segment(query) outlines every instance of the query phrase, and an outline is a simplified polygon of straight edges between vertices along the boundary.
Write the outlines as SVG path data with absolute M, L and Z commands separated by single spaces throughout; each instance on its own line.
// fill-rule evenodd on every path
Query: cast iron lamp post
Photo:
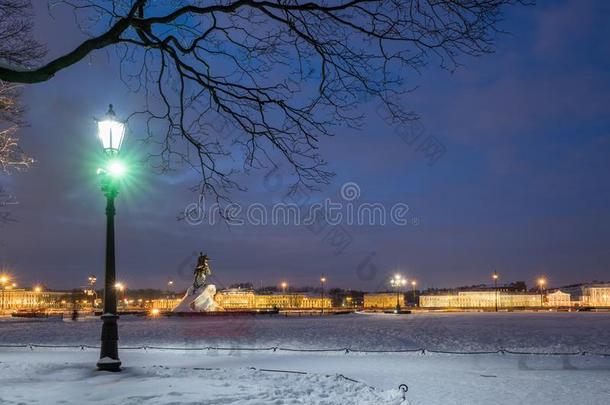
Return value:
M 400 274 L 396 274 L 390 281 L 391 286 L 395 288 L 396 288 L 396 313 L 400 313 L 401 310 L 399 298 L 400 292 L 400 288 L 405 286 L 407 282 L 407 280 L 403 278 Z
M 114 225 L 115 207 L 115 200 L 118 194 L 120 177 L 125 173 L 125 167 L 118 158 L 125 133 L 125 123 L 118 121 L 111 105 L 104 119 L 97 121 L 98 127 L 98 136 L 102 144 L 106 162 L 105 168 L 97 170 L 101 181 L 101 188 L 107 200 L 106 211 L 106 246 L 104 292 L 104 306 L 101 318 L 103 322 L 101 336 L 100 360 L 96 363 L 99 370 L 110 371 L 120 371 L 121 362 L 118 355 L 118 338 L 116 288 Z

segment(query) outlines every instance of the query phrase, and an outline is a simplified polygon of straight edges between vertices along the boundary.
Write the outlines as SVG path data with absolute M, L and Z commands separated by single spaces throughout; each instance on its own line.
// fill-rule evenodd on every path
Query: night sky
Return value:
M 343 183 L 356 182 L 361 190 L 360 202 L 407 203 L 413 220 L 408 226 L 345 226 L 353 241 L 340 253 L 324 237 L 303 226 L 261 226 L 193 225 L 176 220 L 186 205 L 198 201 L 190 188 L 197 183 L 197 175 L 185 168 L 164 176 L 145 166 L 138 167 L 133 181 L 123 187 L 117 205 L 117 275 L 130 287 L 163 287 L 169 276 L 183 289 L 191 282 L 196 251 L 207 252 L 219 287 L 238 282 L 271 285 L 284 280 L 293 285 L 317 285 L 320 274 L 328 276 L 328 285 L 373 290 L 384 289 L 389 272 L 399 271 L 425 288 L 490 282 L 492 271 L 498 271 L 502 282 L 524 280 L 531 285 L 539 274 L 547 276 L 550 286 L 610 278 L 610 181 L 610 2 L 576 1 L 540 1 L 537 6 L 509 8 L 500 27 L 509 33 L 498 37 L 496 53 L 478 58 L 461 57 L 462 67 L 451 73 L 433 63 L 411 78 L 409 85 L 418 87 L 408 99 L 411 108 L 422 116 L 420 131 L 426 136 L 434 136 L 446 149 L 446 153 L 433 165 L 421 151 L 404 141 L 401 130 L 388 125 L 379 114 L 376 101 L 363 100 L 362 111 L 367 114 L 367 126 L 359 131 L 341 129 L 334 138 L 322 140 L 322 152 L 337 177 L 312 199 L 336 198 Z M 95 173 L 99 149 L 93 117 L 103 115 L 111 101 L 120 116 L 141 108 L 139 96 L 128 91 L 118 77 L 118 68 L 103 50 L 45 83 L 24 88 L 30 126 L 21 132 L 24 149 L 38 161 L 29 172 L 0 177 L 0 181 L 20 202 L 11 208 L 17 222 L 0 227 L 0 263 L 10 270 L 22 287 L 42 282 L 50 288 L 73 288 L 84 284 L 90 273 L 102 277 L 104 260 L 104 200 Z M 50 57 L 66 52 L 83 38 L 70 14 L 55 9 L 52 20 L 45 6 L 37 10 L 36 35 L 49 45 Z M 281 201 L 287 190 L 281 183 L 289 178 L 279 169 L 271 186 L 265 169 L 241 178 L 248 191 L 233 193 L 233 201 L 244 204 L 256 202 L 268 205 Z M 123 148 L 139 156 L 146 153 L 136 121 Z

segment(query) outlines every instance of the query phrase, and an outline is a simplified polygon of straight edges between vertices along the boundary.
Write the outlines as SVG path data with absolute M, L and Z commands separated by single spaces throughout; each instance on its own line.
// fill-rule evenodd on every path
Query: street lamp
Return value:
M 1 275 L 0 278 L 0 285 L 2 288 L 2 310 L 6 309 L 5 308 L 5 291 L 7 288 L 7 286 L 10 281 L 10 277 L 9 277 L 6 275 Z
M 100 358 L 97 364 L 98 370 L 111 371 L 120 371 L 121 362 L 118 355 L 118 338 L 116 289 L 114 287 L 116 281 L 114 232 L 115 200 L 118 194 L 119 180 L 126 171 L 124 164 L 118 158 L 125 134 L 125 124 L 117 119 L 113 107 L 109 104 L 109 110 L 103 119 L 97 121 L 98 129 L 98 137 L 102 145 L 106 160 L 105 168 L 97 170 L 101 181 L 101 188 L 107 200 L 106 211 L 106 247 L 104 293 L 104 309 L 101 318 L 103 322 L 102 328 Z
M 498 312 L 498 284 L 497 284 L 499 276 L 495 270 L 492 276 L 492 277 L 494 281 L 495 295 L 495 312 Z
M 403 278 L 400 274 L 396 274 L 390 281 L 391 286 L 395 288 L 396 288 L 396 313 L 400 313 L 401 308 L 400 307 L 400 302 L 399 298 L 400 292 L 400 288 L 405 286 L 407 282 L 407 280 Z
M 285 295 L 286 291 L 288 284 L 286 282 L 282 282 L 281 285 L 282 290 Z
M 326 278 L 323 274 L 320 279 L 321 287 L 322 288 L 321 293 L 321 314 L 323 314 L 324 308 L 324 287 L 326 280 Z
M 95 312 L 95 303 L 97 299 L 97 294 L 95 290 L 94 286 L 97 280 L 96 276 L 91 274 L 88 278 L 89 291 L 91 291 L 86 295 L 92 295 L 93 297 L 92 307 Z
M 169 280 L 168 278 L 167 285 L 167 289 L 168 295 L 171 294 L 171 289 L 173 286 L 174 285 L 174 281 L 170 278 Z
M 541 307 L 543 307 L 543 296 L 544 286 L 546 283 L 546 279 L 544 278 L 539 278 L 538 283 L 540 291 Z
M 413 297 L 414 306 L 417 306 L 416 293 L 416 288 L 417 282 L 415 280 L 411 281 L 411 282 Z
M 42 291 L 42 287 L 39 285 L 37 285 L 33 287 L 33 290 L 36 294 L 36 307 L 39 308 L 41 303 L 40 300 L 40 294 Z

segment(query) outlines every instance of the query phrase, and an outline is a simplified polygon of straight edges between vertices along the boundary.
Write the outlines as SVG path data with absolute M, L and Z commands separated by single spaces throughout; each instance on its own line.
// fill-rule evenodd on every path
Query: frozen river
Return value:
M 411 315 L 357 314 L 317 317 L 289 318 L 278 316 L 185 318 L 151 318 L 127 316 L 120 319 L 120 338 L 123 372 L 114 374 L 94 371 L 99 349 L 86 347 L 7 347 L 29 343 L 41 345 L 98 345 L 101 323 L 96 319 L 74 322 L 55 320 L 24 320 L 5 318 L 0 320 L 0 404 L 59 403 L 79 405 L 84 403 L 148 405 L 181 404 L 239 404 L 243 405 L 278 404 L 360 405 L 457 404 L 481 405 L 498 404 L 568 405 L 585 403 L 591 405 L 606 404 L 610 393 L 610 357 L 592 353 L 610 353 L 610 313 L 424 313 Z M 589 352 L 588 356 L 574 355 L 492 354 L 376 353 L 300 351 L 181 350 L 219 346 L 229 349 L 277 346 L 298 349 L 333 349 L 396 350 L 422 348 L 452 351 L 493 351 L 499 349 L 536 352 Z M 408 384 L 407 402 L 397 388 L 400 384 Z M 150 348 L 134 348 L 143 346 L 173 347 L 178 350 Z
M 584 351 L 610 353 L 610 313 L 425 313 L 408 315 L 378 314 L 356 314 L 319 317 L 245 316 L 187 318 L 154 318 L 125 316 L 120 319 L 120 345 L 125 346 L 139 346 L 144 345 L 182 347 L 220 346 L 235 347 L 264 347 L 275 346 L 311 349 L 349 348 L 363 350 L 395 350 L 420 348 L 459 351 L 510 349 L 549 352 L 556 351 L 579 352 Z M 74 322 L 56 320 L 23 320 L 5 318 L 0 321 L 0 344 L 77 344 L 96 345 L 99 341 L 101 322 L 96 319 Z

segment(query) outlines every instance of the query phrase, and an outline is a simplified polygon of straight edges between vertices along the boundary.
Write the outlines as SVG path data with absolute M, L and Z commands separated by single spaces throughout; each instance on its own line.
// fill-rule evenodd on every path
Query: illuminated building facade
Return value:
M 421 295 L 419 301 L 420 307 L 429 308 L 495 308 L 496 302 L 496 290 L 485 290 L 483 291 L 461 291 L 456 294 L 434 295 Z M 498 308 L 513 308 L 540 307 L 542 302 L 544 302 L 544 296 L 541 302 L 541 295 L 534 293 L 511 293 L 498 291 L 497 296 Z
M 169 298 L 162 299 L 158 299 L 146 300 L 143 307 L 169 311 L 176 307 L 181 301 L 180 297 L 175 299 Z
M 331 308 L 332 304 L 331 298 L 326 297 L 323 299 L 319 296 L 313 296 L 305 294 L 256 294 L 251 290 L 229 289 L 218 292 L 215 296 L 215 300 L 219 306 L 225 309 L 271 309 L 275 308 L 282 309 L 310 309 Z
M 545 305 L 552 307 L 563 307 L 575 305 L 576 303 L 571 300 L 571 295 L 560 290 L 556 290 L 556 291 L 546 294 L 545 299 Z
M 219 307 L 226 310 L 238 310 L 267 309 L 311 309 L 332 308 L 332 300 L 328 297 L 322 298 L 318 296 L 312 296 L 305 294 L 256 294 L 253 290 L 233 289 L 219 291 L 214 298 Z M 151 300 L 147 307 L 154 308 L 161 310 L 171 310 L 179 304 L 181 299 L 157 299 Z
M 25 309 L 38 309 L 59 307 L 62 305 L 61 298 L 67 294 L 64 292 L 38 291 L 12 288 L 13 289 L 4 289 L 0 290 L 0 310 L 7 311 Z
M 397 293 L 368 293 L 364 295 L 364 308 L 371 309 L 392 309 L 396 308 L 397 302 Z M 398 296 L 398 301 L 400 306 L 405 306 L 404 294 L 400 293 Z
M 610 283 L 605 285 L 593 285 L 587 286 L 583 288 L 583 304 L 588 306 L 601 307 L 610 307 Z

